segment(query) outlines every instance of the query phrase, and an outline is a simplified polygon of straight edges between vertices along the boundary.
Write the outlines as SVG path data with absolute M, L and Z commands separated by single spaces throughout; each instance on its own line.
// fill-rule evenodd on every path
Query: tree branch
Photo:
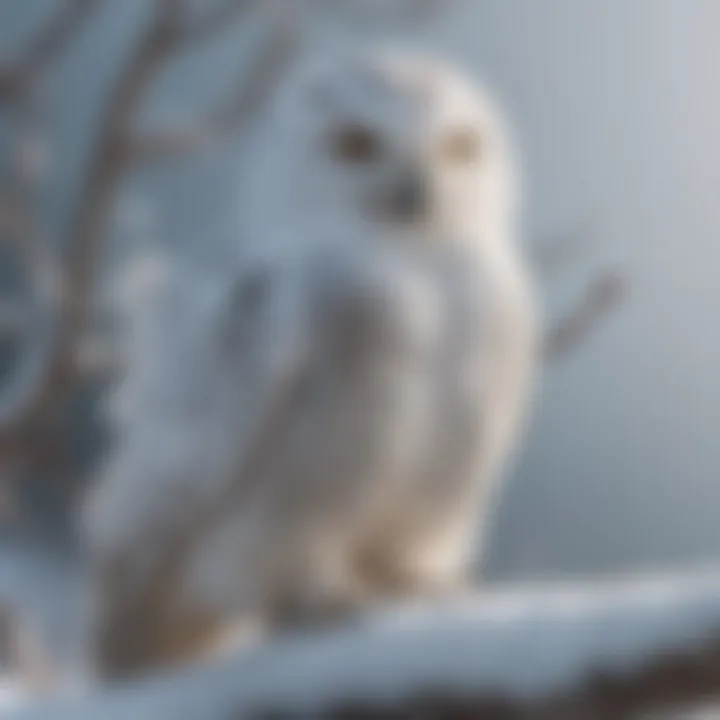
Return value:
M 412 719 L 422 717 L 492 720 L 503 718 L 522 720 L 620 720 L 648 712 L 720 697 L 720 575 L 712 573 L 568 587 L 517 588 L 513 591 L 488 591 L 440 605 L 415 605 L 381 611 L 334 631 L 275 640 L 221 665 L 190 670 L 79 702 L 51 706 L 19 718 L 74 720 L 81 717 L 118 720 L 151 717 L 157 720 L 191 717 L 219 720 L 243 717 Z
M 28 77 L 35 77 L 43 73 L 49 65 L 53 62 L 66 46 L 71 37 L 90 13 L 97 5 L 97 0 L 66 0 L 65 5 L 57 14 L 54 20 L 50 22 L 38 36 L 21 63 L 21 75 Z
M 39 33 L 23 56 L 10 68 L 0 68 L 0 100 L 5 100 L 25 92 L 46 70 L 64 49 L 73 35 L 97 4 L 97 0 L 65 0 L 64 5 Z
M 178 10 L 177 15 L 177 20 L 173 25 L 172 31 L 174 48 L 177 50 L 201 43 L 214 36 L 239 19 L 239 17 L 255 6 L 259 5 L 259 0 L 217 0 L 213 8 L 198 17 L 192 17 L 189 13 Z M 173 3 L 177 4 L 178 0 L 164 0 Z
M 560 233 L 537 244 L 531 249 L 531 258 L 534 266 L 541 275 L 547 276 L 589 250 L 596 245 L 596 234 L 586 228 L 580 227 L 568 232 Z
M 64 392 L 73 380 L 71 359 L 89 317 L 92 279 L 97 263 L 102 238 L 107 232 L 115 191 L 129 164 L 128 130 L 146 90 L 167 53 L 163 38 L 160 17 L 156 16 L 139 41 L 112 95 L 101 125 L 96 146 L 81 195 L 82 199 L 71 227 L 63 270 L 63 290 L 57 312 L 53 315 L 54 325 L 48 332 L 43 368 L 31 393 L 26 392 L 11 404 L 4 395 L 2 406 L 6 409 L 0 416 L 0 454 L 13 446 L 24 445 L 26 436 L 33 434 L 33 426 L 51 414 L 62 401 Z
M 133 141 L 132 153 L 139 162 L 155 162 L 175 156 L 197 151 L 232 134 L 240 132 L 256 114 L 258 109 L 266 102 L 294 53 L 296 36 L 294 25 L 284 16 L 272 27 L 271 36 L 253 62 L 249 71 L 243 71 L 235 84 L 235 89 L 225 101 L 194 122 L 183 127 L 166 127 L 148 131 Z
M 623 279 L 615 272 L 607 271 L 595 279 L 589 286 L 577 306 L 547 332 L 544 344 L 544 352 L 547 359 L 552 361 L 564 357 L 581 344 L 594 329 L 614 310 L 623 302 L 627 292 L 627 286 Z

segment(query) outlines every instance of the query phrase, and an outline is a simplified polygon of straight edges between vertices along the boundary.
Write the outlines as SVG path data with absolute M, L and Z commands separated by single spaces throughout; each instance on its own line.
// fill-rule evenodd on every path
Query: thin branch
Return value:
M 259 108 L 265 104 L 294 53 L 296 37 L 292 23 L 285 16 L 273 26 L 270 38 L 254 60 L 251 68 L 242 72 L 235 84 L 235 89 L 225 101 L 194 122 L 182 127 L 168 127 L 147 131 L 133 142 L 132 152 L 139 162 L 156 162 L 170 157 L 197 151 L 228 136 L 242 131 L 249 122 L 254 119 Z
M 259 5 L 259 0 L 218 0 L 212 9 L 199 16 L 193 17 L 188 13 L 183 13 L 177 8 L 176 16 L 177 20 L 172 25 L 173 37 L 172 41 L 176 50 L 201 43 L 214 36 L 232 24 L 253 7 Z M 173 3 L 176 7 L 179 0 L 165 0 L 166 3 Z
M 545 338 L 545 355 L 547 359 L 554 360 L 564 357 L 577 347 L 599 324 L 603 320 L 623 302 L 627 292 L 626 282 L 616 272 L 608 271 L 599 276 L 591 283 L 577 306 L 563 319 L 550 329 Z
M 24 77 L 37 76 L 42 73 L 53 62 L 66 46 L 69 40 L 81 24 L 98 4 L 97 0 L 67 0 L 65 5 L 37 37 L 21 64 L 21 73 Z
M 97 0 L 66 0 L 60 10 L 41 30 L 23 56 L 10 68 L 0 68 L 0 99 L 4 99 L 24 93 L 47 69 L 64 49 L 73 35 L 97 4 Z
M 572 231 L 556 235 L 546 239 L 542 242 L 535 245 L 531 251 L 531 257 L 534 267 L 544 276 L 550 275 L 559 268 L 596 246 L 597 233 L 589 230 L 585 227 L 579 227 Z

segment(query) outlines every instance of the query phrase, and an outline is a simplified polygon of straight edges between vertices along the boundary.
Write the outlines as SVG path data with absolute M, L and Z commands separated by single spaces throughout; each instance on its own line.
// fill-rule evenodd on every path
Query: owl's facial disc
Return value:
M 387 237 L 445 238 L 446 243 L 503 234 L 495 230 L 505 225 L 513 204 L 513 175 L 504 135 L 492 102 L 460 73 L 432 60 L 405 54 L 362 53 L 332 59 L 321 58 L 290 84 L 276 114 L 281 131 L 278 155 L 283 152 L 289 172 L 283 176 L 287 189 L 284 194 L 322 236 L 352 226 L 360 237 Z
M 449 131 L 431 132 L 426 128 L 413 133 L 409 130 L 399 135 L 365 121 L 346 121 L 330 133 L 327 147 L 337 181 L 360 215 L 373 222 L 379 222 L 386 226 L 415 227 L 437 223 L 438 217 L 448 205 L 448 191 L 454 192 L 457 184 L 470 184 L 478 171 L 482 158 L 481 136 L 474 127 L 462 125 Z

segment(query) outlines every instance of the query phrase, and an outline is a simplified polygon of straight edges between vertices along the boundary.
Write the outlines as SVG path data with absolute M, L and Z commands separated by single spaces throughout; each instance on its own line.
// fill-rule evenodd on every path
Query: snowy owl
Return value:
M 119 393 L 117 442 L 108 466 L 88 498 L 85 519 L 98 588 L 96 645 L 102 672 L 116 677 L 201 655 L 232 622 L 253 619 L 273 624 L 297 623 L 381 601 L 454 592 L 464 584 L 496 485 L 522 420 L 533 363 L 534 325 L 529 284 L 514 237 L 516 193 L 512 153 L 504 123 L 491 99 L 458 71 L 437 60 L 404 50 L 377 49 L 347 52 L 303 64 L 279 93 L 261 135 L 243 193 L 241 260 L 222 277 L 202 278 L 191 269 L 173 268 L 137 326 L 131 370 Z

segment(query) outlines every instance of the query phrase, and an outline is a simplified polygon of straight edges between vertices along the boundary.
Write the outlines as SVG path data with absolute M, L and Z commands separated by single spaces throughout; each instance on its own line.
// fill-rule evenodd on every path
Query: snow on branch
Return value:
M 195 669 L 81 700 L 61 702 L 17 716 L 19 720 L 72 720 L 86 718 L 114 720 L 196 718 L 215 720 L 252 717 L 312 718 L 525 718 L 587 718 L 618 719 L 720 697 L 720 573 L 544 589 L 518 588 L 508 591 L 489 591 L 440 605 L 417 605 L 388 609 L 333 631 L 278 639 L 223 664 Z

